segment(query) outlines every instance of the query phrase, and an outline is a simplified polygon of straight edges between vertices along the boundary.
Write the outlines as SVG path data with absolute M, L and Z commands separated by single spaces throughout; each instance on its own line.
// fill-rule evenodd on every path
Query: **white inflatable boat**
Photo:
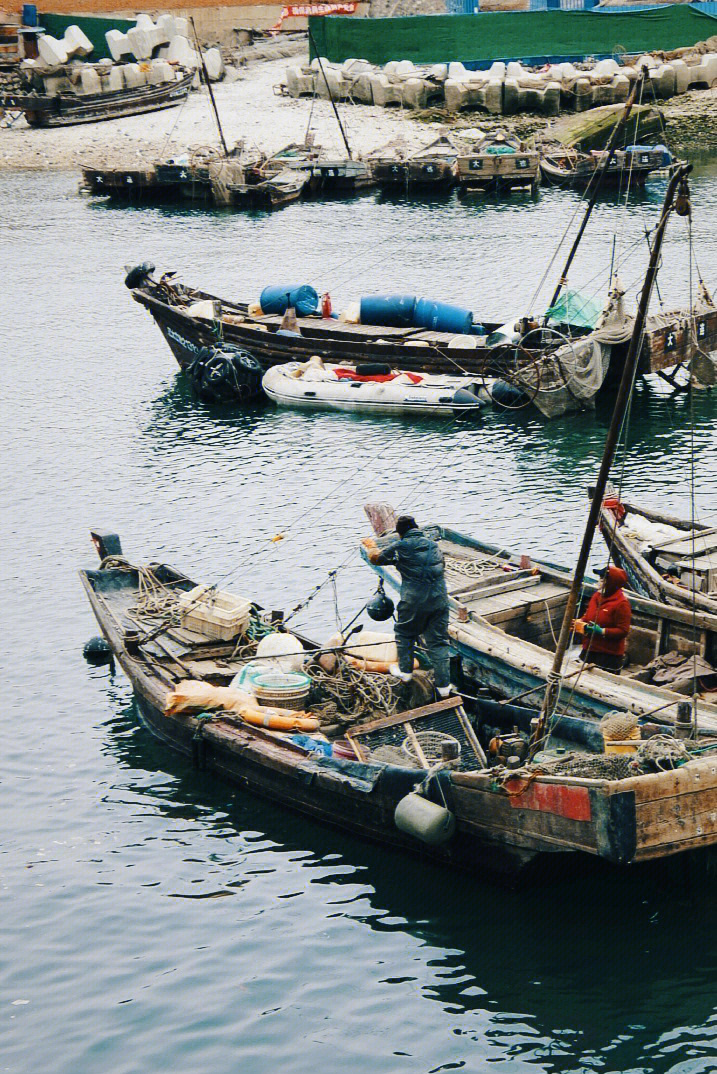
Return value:
M 327 364 L 316 356 L 306 363 L 293 362 L 272 367 L 263 375 L 262 386 L 266 395 L 278 405 L 397 415 L 421 413 L 431 417 L 476 411 L 490 403 L 490 384 L 466 377 L 431 375 L 404 372 L 374 363 L 354 366 Z

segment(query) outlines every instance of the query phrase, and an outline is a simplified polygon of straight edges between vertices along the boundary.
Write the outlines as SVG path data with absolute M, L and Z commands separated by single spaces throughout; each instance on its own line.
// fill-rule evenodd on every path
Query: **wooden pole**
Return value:
M 622 116 L 614 128 L 607 147 L 607 154 L 600 167 L 596 170 L 591 178 L 589 186 L 594 182 L 594 187 L 581 224 L 548 307 L 552 308 L 557 301 L 562 288 L 567 282 L 568 273 L 586 228 L 597 199 L 602 184 L 602 180 L 614 156 L 617 146 L 618 139 L 628 121 L 633 106 L 637 97 L 638 90 L 642 91 L 642 87 L 647 76 L 647 69 L 643 67 L 641 74 L 634 86 L 626 102 Z
M 311 28 L 309 26 L 308 33 L 310 42 L 315 52 L 319 67 L 325 83 L 331 104 L 344 142 L 349 159 L 352 159 L 352 154 L 345 130 L 339 115 L 333 95 L 325 73 L 321 58 L 319 54 Z
M 201 46 L 199 41 L 195 24 L 194 17 L 190 16 L 191 23 L 195 41 L 200 59 L 204 76 L 214 113 L 220 139 L 224 152 L 225 158 L 228 158 L 229 152 L 224 136 L 216 103 L 207 70 Z
M 660 219 L 657 226 L 648 267 L 641 293 L 632 334 L 610 425 L 606 439 L 602 461 L 591 502 L 588 519 L 559 635 L 552 669 L 548 677 L 547 687 L 532 746 L 534 751 L 543 737 L 557 702 L 561 681 L 561 672 L 594 535 L 607 482 L 627 408 L 640 355 L 645 321 L 660 260 L 660 253 L 667 224 L 674 205 L 675 191 L 691 170 L 691 165 L 682 164 L 676 168 L 668 184 Z

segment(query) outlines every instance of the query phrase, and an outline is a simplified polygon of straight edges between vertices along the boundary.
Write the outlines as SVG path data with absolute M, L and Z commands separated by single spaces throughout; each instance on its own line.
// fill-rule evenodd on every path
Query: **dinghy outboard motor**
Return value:
M 262 366 L 249 352 L 230 344 L 224 343 L 220 346 L 202 348 L 187 368 L 188 374 L 193 388 L 201 400 L 212 402 L 217 402 L 237 400 L 245 402 L 261 396 Z
M 383 580 L 380 580 L 376 592 L 366 606 L 366 610 L 369 617 L 374 621 L 381 622 L 390 619 L 394 612 L 394 603 L 385 593 Z
M 155 265 L 149 261 L 138 265 L 127 268 L 127 272 L 125 278 L 125 286 L 130 289 L 134 289 L 143 285 L 147 279 L 155 270 Z

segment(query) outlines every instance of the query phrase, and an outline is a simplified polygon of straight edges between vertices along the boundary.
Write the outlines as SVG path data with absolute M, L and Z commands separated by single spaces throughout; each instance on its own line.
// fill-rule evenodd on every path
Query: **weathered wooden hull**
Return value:
M 589 185 L 596 173 L 596 167 L 577 166 L 571 169 L 560 167 L 543 158 L 540 162 L 540 170 L 543 181 L 550 185 L 583 189 Z M 613 165 L 606 170 L 601 181 L 605 188 L 627 189 L 628 185 L 633 188 L 640 188 L 644 186 L 651 173 L 656 170 L 656 166 L 624 165 Z
M 539 155 L 534 152 L 522 152 L 513 154 L 500 154 L 478 153 L 471 155 L 459 156 L 456 165 L 456 178 L 461 189 L 467 192 L 509 192 L 513 190 L 525 190 L 536 192 L 540 183 Z
M 82 582 L 98 622 L 115 655 L 132 684 L 143 721 L 166 744 L 194 757 L 196 763 L 241 786 L 300 812 L 395 849 L 411 851 L 449 866 L 476 871 L 516 872 L 542 854 L 580 853 L 622 864 L 666 856 L 713 843 L 717 837 L 717 766 L 714 761 L 696 762 L 684 770 L 623 781 L 590 780 L 539 775 L 529 782 L 518 777 L 502 788 L 487 771 L 441 773 L 441 790 L 456 818 L 456 835 L 441 847 L 429 847 L 397 830 L 393 819 L 396 805 L 423 776 L 422 771 L 333 759 L 315 759 L 289 741 L 222 717 L 201 726 L 192 716 L 164 716 L 165 696 L 173 681 L 167 666 L 160 668 L 135 648 L 127 650 L 121 615 L 112 609 L 113 595 L 138 583 L 127 570 L 81 571 Z M 190 588 L 190 580 L 171 572 Z
M 614 512 L 603 504 L 600 511 L 599 528 L 615 562 L 626 571 L 632 589 L 656 601 L 661 601 L 692 612 L 693 607 L 699 613 L 717 616 L 717 598 L 671 582 L 662 576 L 640 553 L 634 542 L 627 538 L 616 520 Z M 639 513 L 650 519 L 688 529 L 690 525 L 681 521 L 641 507 Z M 717 643 L 711 638 L 705 640 L 705 649 L 717 659 Z M 703 620 L 699 615 L 697 629 L 701 630 L 699 623 Z M 625 507 L 630 511 L 633 507 L 626 503 Z
M 20 110 L 24 112 L 29 125 L 36 127 L 54 127 L 109 120 L 176 106 L 186 98 L 194 77 L 194 72 L 188 72 L 180 79 L 174 82 L 128 90 L 81 96 L 60 95 L 51 97 L 25 93 L 10 93 L 0 94 L 0 108 Z

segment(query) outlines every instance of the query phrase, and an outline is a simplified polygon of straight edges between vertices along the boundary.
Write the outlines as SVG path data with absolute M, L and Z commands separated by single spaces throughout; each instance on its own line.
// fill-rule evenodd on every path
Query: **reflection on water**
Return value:
M 372 194 L 328 206 L 306 202 L 269 217 L 164 208 L 119 209 L 76 197 L 73 175 L 0 174 L 0 219 L 10 238 L 3 292 L 7 341 L 3 363 L 4 598 L 11 617 L 4 638 L 6 719 L 0 809 L 2 1067 L 21 1074 L 162 1071 L 314 1074 L 317 1068 L 351 1074 L 463 1070 L 691 1074 L 714 1070 L 715 928 L 711 894 L 679 871 L 661 882 L 646 874 L 547 869 L 540 882 L 511 893 L 479 878 L 456 877 L 330 830 L 192 770 L 139 727 L 125 678 L 82 662 L 81 645 L 97 630 L 73 572 L 94 559 L 86 534 L 91 525 L 118 529 L 130 557 L 166 559 L 210 582 L 232 577 L 232 588 L 273 607 L 291 608 L 339 564 L 338 613 L 346 623 L 374 587 L 355 550 L 366 499 L 387 500 L 509 547 L 573 564 L 609 417 L 606 407 L 549 424 L 534 413 L 483 412 L 477 421 L 425 422 L 196 404 L 157 329 L 122 286 L 122 265 L 150 258 L 218 294 L 252 297 L 278 276 L 330 288 L 336 308 L 366 291 L 409 290 L 469 304 L 485 317 L 526 308 L 578 198 L 551 191 L 505 204 L 384 201 Z M 714 394 L 672 397 L 655 382 L 638 382 L 627 438 L 625 494 L 688 514 L 693 412 L 696 503 L 704 520 L 717 513 Z M 633 293 L 645 260 L 644 225 L 653 223 L 659 188 L 622 215 L 616 206 L 602 202 L 574 275 L 599 287 L 618 227 L 622 250 L 637 242 L 623 280 Z M 695 217 L 705 273 L 715 261 L 717 184 L 708 178 L 695 181 Z M 676 223 L 661 285 L 668 306 L 685 299 L 685 226 Z M 297 621 L 319 639 L 334 631 L 337 612 L 327 586 Z

